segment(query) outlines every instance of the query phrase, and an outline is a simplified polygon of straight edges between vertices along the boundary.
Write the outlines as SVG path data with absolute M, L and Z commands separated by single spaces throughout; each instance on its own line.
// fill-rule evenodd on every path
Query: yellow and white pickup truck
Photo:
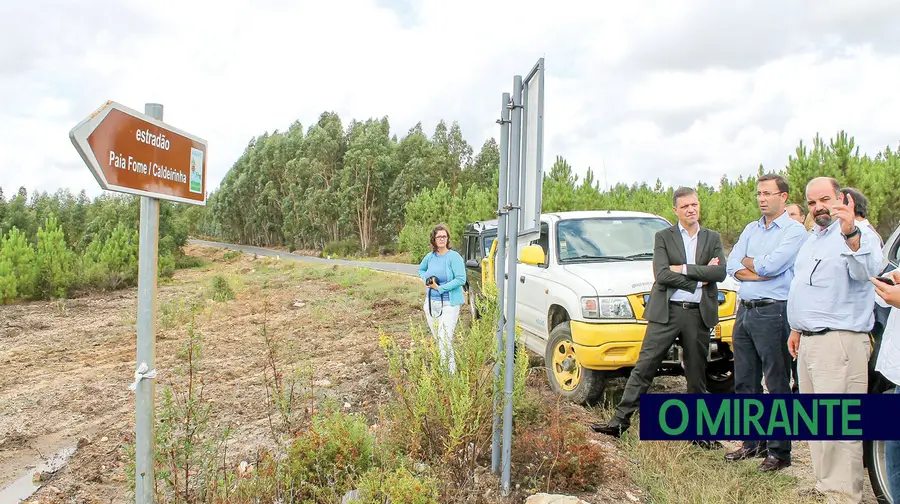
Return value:
M 516 319 L 524 334 L 526 347 L 544 357 L 551 387 L 571 402 L 590 404 L 601 398 L 609 377 L 627 376 L 637 361 L 647 323 L 642 314 L 654 281 L 652 262 L 655 233 L 672 225 L 665 218 L 647 213 L 619 211 L 580 211 L 542 214 L 540 236 L 530 243 L 518 245 Z M 733 356 L 731 340 L 735 316 L 739 304 L 736 282 L 729 277 L 719 284 L 719 324 L 711 331 L 707 381 L 710 393 L 728 393 L 733 391 Z M 681 347 L 676 342 L 659 371 L 659 375 L 684 375 Z M 493 281 L 496 240 L 482 263 L 481 279 Z

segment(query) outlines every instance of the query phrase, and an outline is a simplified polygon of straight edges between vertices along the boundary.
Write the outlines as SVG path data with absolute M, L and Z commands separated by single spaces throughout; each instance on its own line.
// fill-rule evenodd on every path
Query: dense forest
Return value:
M 388 118 L 350 121 L 346 128 L 337 114 L 325 111 L 309 129 L 296 122 L 283 132 L 277 130 L 252 138 L 204 207 L 162 202 L 160 225 L 160 276 L 170 276 L 177 267 L 191 265 L 181 250 L 190 234 L 236 243 L 310 250 L 339 255 L 371 255 L 406 252 L 416 263 L 428 250 L 428 233 L 436 222 L 447 222 L 458 245 L 465 223 L 495 218 L 500 156 L 496 139 L 488 139 L 476 153 L 464 138 L 458 123 L 439 122 L 429 137 L 418 123 L 401 138 L 391 131 Z M 25 187 L 7 198 L 0 191 L 0 302 L 68 296 L 81 289 L 130 287 L 136 281 L 139 201 L 137 197 L 106 194 L 91 201 L 83 191 L 76 196 L 67 190 L 29 194 Z M 873 156 L 861 155 L 853 137 L 842 131 L 828 141 L 816 135 L 809 144 L 802 141 L 781 167 L 758 167 L 733 180 L 724 175 L 716 184 L 698 180 L 703 224 L 721 232 L 728 247 L 735 241 L 746 223 L 759 215 L 755 199 L 757 175 L 772 171 L 786 176 L 791 185 L 790 201 L 804 204 L 804 184 L 814 176 L 835 176 L 843 186 L 859 188 L 869 199 L 870 220 L 886 238 L 900 222 L 900 194 L 890 189 L 900 178 L 900 154 L 888 146 Z M 659 182 L 603 187 L 590 167 L 580 179 L 562 155 L 544 172 L 543 207 L 544 212 L 586 209 L 640 210 L 658 214 L 674 221 L 671 200 L 673 189 Z
M 122 288 L 135 285 L 137 280 L 139 198 L 117 194 L 103 195 L 91 201 L 83 190 L 76 196 L 66 189 L 61 189 L 52 194 L 41 192 L 31 194 L 23 187 L 7 199 L 0 190 L 0 304 L 16 300 L 64 298 L 85 290 Z M 194 265 L 194 261 L 184 255 L 182 249 L 191 230 L 192 212 L 202 212 L 199 206 L 178 206 L 161 201 L 160 211 L 159 276 L 170 277 L 176 268 Z
M 499 155 L 497 140 L 487 139 L 476 156 L 457 125 L 439 122 L 429 139 L 419 123 L 401 139 L 391 133 L 388 118 L 351 121 L 345 129 L 338 115 L 326 111 L 305 133 L 298 122 L 284 132 L 277 131 L 254 138 L 210 198 L 208 209 L 200 226 L 203 233 L 226 241 L 265 246 L 313 249 L 342 253 L 410 252 L 415 262 L 428 250 L 428 232 L 437 221 L 449 224 L 457 244 L 466 222 L 496 217 Z M 720 231 L 727 243 L 733 243 L 747 222 L 759 216 L 755 198 L 757 175 L 771 170 L 786 176 L 791 186 L 790 201 L 804 203 L 804 184 L 814 176 L 834 176 L 845 186 L 859 188 L 870 200 L 870 220 L 886 237 L 900 221 L 900 195 L 889 189 L 900 174 L 899 154 L 888 147 L 873 157 L 861 155 L 853 137 L 842 131 L 829 141 L 817 135 L 809 144 L 802 142 L 780 167 L 748 167 L 747 175 L 733 180 L 723 176 L 717 183 L 698 181 L 704 225 Z M 615 209 L 648 211 L 674 220 L 671 201 L 672 188 L 657 182 L 602 187 L 589 167 L 581 180 L 562 156 L 545 171 L 543 206 L 544 212 L 583 209 Z

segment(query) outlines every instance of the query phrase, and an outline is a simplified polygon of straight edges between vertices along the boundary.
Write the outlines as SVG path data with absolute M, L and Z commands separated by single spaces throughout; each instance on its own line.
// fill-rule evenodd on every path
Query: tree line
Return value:
M 170 276 L 177 267 L 192 265 L 181 250 L 189 235 L 204 236 L 234 243 L 317 250 L 323 253 L 366 255 L 397 252 L 407 253 L 415 263 L 429 250 L 429 232 L 436 222 L 447 222 L 458 247 L 466 223 L 496 218 L 500 152 L 495 138 L 486 140 L 477 155 L 463 137 L 459 124 L 440 121 L 429 137 L 418 123 L 401 139 L 391 132 L 388 118 L 350 121 L 346 128 L 336 113 L 326 111 L 307 130 L 297 121 L 284 132 L 265 133 L 252 139 L 204 206 L 160 202 L 160 275 Z M 0 302 L 68 296 L 82 289 L 133 286 L 137 277 L 139 197 L 109 193 L 91 200 L 83 190 L 76 196 L 66 189 L 29 194 L 25 187 L 7 198 L 0 187 Z M 790 201 L 805 207 L 804 187 L 815 176 L 834 176 L 844 186 L 859 188 L 869 199 L 869 220 L 885 238 L 900 224 L 900 195 L 890 189 L 900 177 L 900 154 L 889 146 L 873 156 L 861 155 L 853 137 L 841 130 L 830 141 L 816 135 L 809 144 L 801 141 L 782 167 L 767 169 L 761 165 L 747 175 L 732 179 L 724 175 L 716 184 L 698 181 L 702 224 L 721 232 L 726 245 L 734 244 L 746 223 L 759 217 L 755 196 L 757 176 L 768 171 L 783 174 L 791 185 Z M 657 181 L 603 187 L 590 167 L 581 179 L 563 156 L 558 156 L 544 177 L 542 202 L 544 212 L 592 209 L 635 210 L 658 214 L 674 222 L 671 199 L 674 189 Z
M 137 278 L 139 198 L 130 195 L 106 194 L 91 200 L 83 190 L 77 196 L 67 189 L 61 189 L 52 194 L 45 192 L 30 193 L 23 187 L 7 199 L 0 187 L 0 304 L 19 300 L 64 298 L 91 289 L 114 289 L 136 285 Z M 188 205 L 177 205 L 162 201 L 160 207 L 159 272 L 161 277 L 170 277 L 176 268 L 194 265 L 194 261 L 185 257 L 182 250 L 199 208 Z
M 389 252 L 408 252 L 416 262 L 429 250 L 428 233 L 437 221 L 450 225 L 454 243 L 459 244 L 465 223 L 496 218 L 500 155 L 496 139 L 488 139 L 475 157 L 457 122 L 449 126 L 441 120 L 429 138 L 418 123 L 401 139 L 391 133 L 388 118 L 351 121 L 345 129 L 336 113 L 326 112 L 306 132 L 297 121 L 285 132 L 266 133 L 253 138 L 212 196 L 200 227 L 207 235 L 227 241 L 262 246 L 284 246 L 290 249 L 310 248 L 331 253 L 368 255 Z M 734 179 L 724 176 L 716 183 L 697 181 L 704 224 L 721 232 L 726 243 L 734 243 L 747 222 L 759 216 L 755 197 L 757 176 L 768 171 L 783 174 L 791 185 L 790 201 L 805 207 L 804 186 L 814 176 L 833 176 L 844 186 L 859 188 L 869 199 L 869 218 L 883 236 L 889 235 L 900 221 L 900 196 L 889 189 L 899 173 L 898 154 L 888 146 L 874 156 L 861 155 L 853 137 L 841 130 L 829 141 L 816 134 L 811 143 L 801 142 L 783 166 L 767 168 L 761 165 Z M 564 157 L 559 156 L 545 174 L 542 199 L 544 212 L 589 209 L 635 210 L 659 214 L 674 222 L 671 199 L 674 188 L 655 182 L 602 186 L 590 167 L 581 180 Z

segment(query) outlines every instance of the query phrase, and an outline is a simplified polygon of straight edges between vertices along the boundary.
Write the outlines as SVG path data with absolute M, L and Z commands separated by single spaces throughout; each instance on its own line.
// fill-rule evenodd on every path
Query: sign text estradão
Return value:
M 207 141 L 110 100 L 72 129 L 69 136 L 73 144 L 103 189 L 187 203 L 204 205 L 206 201 L 206 185 Z
M 896 429 L 893 419 L 900 413 L 900 394 L 754 394 L 741 395 L 727 394 L 644 394 L 641 398 L 640 439 L 645 440 L 764 440 L 768 439 L 801 440 L 900 440 L 900 429 Z

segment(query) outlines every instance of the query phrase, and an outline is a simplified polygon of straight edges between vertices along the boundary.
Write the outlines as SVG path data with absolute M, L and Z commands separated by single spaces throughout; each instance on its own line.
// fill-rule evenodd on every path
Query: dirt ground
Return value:
M 175 356 L 186 339 L 187 310 L 178 301 L 199 298 L 213 274 L 226 273 L 238 287 L 234 301 L 206 301 L 210 308 L 196 319 L 197 329 L 203 336 L 203 356 L 199 370 L 207 377 L 205 393 L 214 404 L 216 418 L 234 427 L 229 451 L 236 460 L 251 457 L 257 449 L 270 443 L 263 377 L 265 349 L 261 330 L 267 302 L 266 327 L 269 334 L 281 336 L 287 346 L 284 352 L 303 366 L 312 366 L 320 395 L 352 410 L 373 413 L 388 392 L 385 357 L 378 345 L 378 327 L 394 331 L 408 326 L 410 318 L 418 315 L 416 303 L 374 302 L 363 308 L 343 302 L 342 287 L 325 279 L 309 281 L 265 273 L 264 261 L 245 255 L 226 261 L 222 250 L 189 247 L 186 253 L 217 261 L 204 268 L 177 271 L 172 281 L 159 284 L 158 293 L 159 320 L 175 319 L 173 324 L 159 323 L 156 349 L 157 393 L 171 382 Z M 128 386 L 134 381 L 136 288 L 59 302 L 36 302 L 0 307 L 0 481 L 1 489 L 57 450 L 82 444 L 64 467 L 35 496 L 60 492 L 68 502 L 128 502 L 125 446 L 132 441 L 136 401 Z M 392 282 L 410 282 L 406 278 L 390 276 Z
M 378 406 L 387 400 L 390 389 L 386 376 L 386 360 L 378 344 L 379 327 L 398 336 L 408 332 L 410 321 L 421 321 L 419 280 L 384 273 L 385 288 L 404 293 L 387 300 L 355 288 L 351 282 L 274 273 L 269 260 L 191 245 L 185 253 L 209 260 L 208 266 L 177 271 L 171 281 L 161 282 L 158 291 L 159 320 L 156 349 L 157 393 L 172 382 L 175 356 L 186 339 L 187 309 L 180 305 L 183 300 L 202 299 L 213 275 L 224 274 L 235 288 L 236 299 L 228 301 L 205 300 L 205 309 L 195 321 L 204 341 L 200 372 L 207 378 L 205 393 L 215 406 L 215 417 L 232 425 L 229 460 L 251 460 L 259 448 L 271 445 L 263 373 L 266 348 L 261 331 L 264 323 L 269 334 L 279 336 L 287 345 L 285 353 L 293 363 L 311 366 L 321 398 L 335 401 L 349 411 L 364 412 L 374 423 Z M 125 447 L 132 441 L 136 401 L 128 386 L 134 380 L 136 288 L 57 302 L 36 302 L 0 307 L 0 489 L 24 475 L 58 450 L 78 447 L 65 466 L 54 474 L 47 475 L 44 485 L 31 499 L 32 503 L 48 498 L 73 503 L 116 503 L 133 501 L 128 490 Z M 591 440 L 609 453 L 610 472 L 619 475 L 586 499 L 592 504 L 650 502 L 627 476 L 628 459 L 619 452 L 613 439 L 587 431 Z M 792 472 L 801 478 L 812 478 L 805 442 L 797 444 Z M 683 379 L 661 377 L 653 387 L 658 390 L 684 390 Z M 594 412 L 571 406 L 570 411 L 584 425 L 599 420 Z M 551 400 L 545 380 L 532 379 L 534 391 Z

